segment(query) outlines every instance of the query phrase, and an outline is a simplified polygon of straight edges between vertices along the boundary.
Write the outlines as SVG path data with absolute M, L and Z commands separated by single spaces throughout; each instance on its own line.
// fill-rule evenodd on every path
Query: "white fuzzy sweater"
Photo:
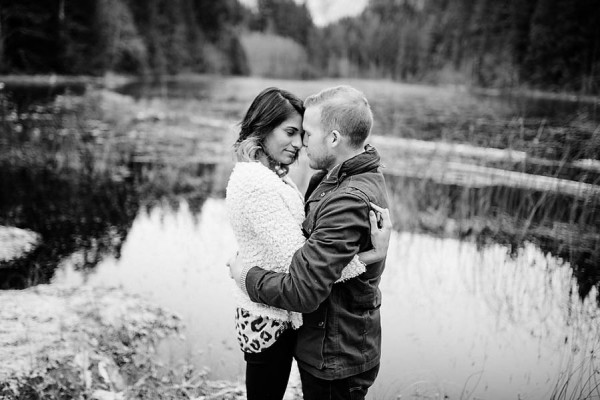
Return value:
M 300 226 L 305 218 L 304 211 L 303 197 L 289 177 L 279 178 L 277 174 L 259 162 L 239 162 L 234 166 L 226 191 L 226 203 L 231 224 L 240 249 L 240 256 L 244 266 L 258 266 L 264 269 L 277 272 L 287 272 L 293 255 L 303 244 L 305 240 Z M 245 293 L 236 286 L 238 305 L 254 315 L 290 322 L 297 328 L 302 324 L 301 314 L 280 309 L 251 301 Z M 365 271 L 365 266 L 356 257 L 345 267 L 338 282 L 357 276 Z

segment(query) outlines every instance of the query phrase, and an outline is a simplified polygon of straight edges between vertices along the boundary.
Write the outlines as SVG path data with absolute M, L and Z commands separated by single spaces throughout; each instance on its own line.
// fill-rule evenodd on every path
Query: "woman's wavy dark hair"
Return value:
M 296 113 L 303 117 L 304 113 L 304 108 L 302 100 L 288 91 L 273 87 L 269 87 L 257 95 L 250 106 L 240 124 L 241 129 L 237 140 L 233 145 L 238 161 L 256 161 L 261 154 L 271 157 L 264 152 L 263 144 L 266 137 L 278 126 Z

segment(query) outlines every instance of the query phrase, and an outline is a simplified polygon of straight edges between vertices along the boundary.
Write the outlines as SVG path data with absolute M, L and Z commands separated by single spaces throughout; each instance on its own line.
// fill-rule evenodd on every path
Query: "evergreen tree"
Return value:
M 310 32 L 314 27 L 310 13 L 305 3 L 301 4 L 297 4 L 294 0 L 258 0 L 258 13 L 252 25 L 260 31 L 268 33 L 273 33 L 290 38 L 307 47 Z
M 561 79 L 562 71 L 562 66 L 555 64 L 555 46 L 558 39 L 557 22 L 559 9 L 558 0 L 538 0 L 532 18 L 529 41 L 529 47 L 525 59 L 525 70 L 529 81 L 535 84 L 539 84 L 543 82 L 557 82 Z
M 147 71 L 147 51 L 145 43 L 139 33 L 131 13 L 126 4 L 119 0 L 98 0 L 97 4 L 95 28 L 98 35 L 98 45 L 96 49 L 96 63 L 102 71 L 111 70 L 116 70 L 135 73 Z

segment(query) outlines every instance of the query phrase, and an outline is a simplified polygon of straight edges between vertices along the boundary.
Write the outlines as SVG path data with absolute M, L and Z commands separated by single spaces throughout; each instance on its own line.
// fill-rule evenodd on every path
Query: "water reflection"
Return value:
M 590 350 L 598 349 L 599 327 L 596 321 L 600 314 L 595 303 L 589 300 L 582 302 L 573 293 L 576 283 L 571 276 L 570 267 L 559 259 L 546 255 L 533 245 L 527 244 L 513 257 L 505 246 L 493 245 L 480 250 L 473 244 L 404 233 L 395 239 L 388 258 L 388 268 L 382 284 L 383 297 L 382 316 L 385 326 L 384 352 L 388 354 L 382 364 L 383 382 L 379 382 L 373 398 L 391 398 L 393 392 L 407 396 L 419 394 L 435 399 L 435 393 L 448 394 L 450 398 L 529 399 L 547 399 L 560 379 L 560 374 L 573 358 L 591 358 Z
M 243 371 L 234 333 L 233 317 L 234 303 L 232 282 L 225 267 L 225 262 L 238 249 L 223 206 L 223 200 L 208 199 L 202 206 L 199 214 L 194 213 L 186 202 L 181 202 L 174 208 L 166 203 L 152 207 L 149 212 L 141 211 L 135 219 L 122 250 L 121 258 L 109 258 L 99 263 L 94 272 L 83 276 L 75 271 L 72 260 L 68 259 L 63 262 L 54 282 L 61 283 L 80 284 L 86 281 L 90 284 L 121 285 L 129 291 L 147 296 L 181 316 L 187 326 L 184 343 L 174 341 L 166 344 L 162 354 L 176 366 L 186 362 L 194 362 L 198 368 L 209 366 L 213 378 L 235 379 L 241 377 Z
M 145 161 L 133 159 L 128 165 L 128 171 L 130 175 L 130 181 L 140 195 L 140 199 L 148 213 L 155 206 L 167 202 L 173 210 L 179 207 L 181 199 L 185 199 L 188 206 L 194 214 L 198 214 L 205 200 L 211 195 L 219 195 L 224 193 L 226 178 L 230 171 L 231 166 L 224 164 L 197 162 L 174 165 L 152 161 Z
M 527 244 L 512 257 L 506 246 L 492 245 L 480 250 L 476 244 L 409 233 L 394 233 L 382 285 L 383 299 L 382 312 L 384 343 L 381 375 L 370 395 L 370 399 L 394 399 L 400 394 L 405 398 L 435 398 L 436 393 L 454 398 L 515 398 L 546 399 L 569 368 L 569 362 L 590 356 L 589 350 L 597 347 L 599 311 L 594 302 L 580 300 L 574 293 L 576 286 L 568 264 L 543 252 L 532 244 Z M 216 378 L 241 379 L 243 375 L 242 359 L 234 338 L 232 284 L 224 263 L 237 248 L 222 199 L 208 198 L 197 216 L 184 201 L 175 209 L 166 204 L 154 206 L 149 212 L 139 212 L 123 245 L 120 258 L 110 257 L 100 262 L 94 272 L 84 277 L 74 271 L 71 260 L 64 261 L 54 282 L 79 284 L 86 280 L 90 284 L 121 285 L 130 291 L 142 294 L 179 313 L 187 324 L 186 337 L 182 343 L 169 343 L 162 350 L 163 358 L 174 365 L 189 362 L 210 368 L 210 376 Z
M 119 260 L 122 244 L 128 235 L 134 219 L 140 211 L 150 212 L 157 204 L 169 204 L 176 208 L 182 199 L 186 199 L 186 205 L 197 216 L 206 198 L 212 193 L 222 192 L 223 183 L 216 184 L 214 178 L 228 173 L 227 165 L 203 164 L 203 163 L 184 165 L 177 168 L 161 165 L 131 162 L 125 179 L 117 179 L 111 174 L 94 174 L 68 169 L 57 170 L 46 166 L 0 164 L 0 225 L 14 226 L 34 231 L 41 235 L 40 245 L 23 257 L 0 263 L 0 288 L 15 288 L 19 289 L 49 281 L 60 263 L 67 258 L 76 269 L 90 271 L 107 256 Z
M 36 232 L 41 235 L 41 244 L 25 256 L 12 261 L 0 263 L 0 287 L 20 288 L 41 283 L 47 283 L 53 275 L 58 263 L 64 258 L 76 252 L 82 255 L 81 260 L 77 265 L 77 269 L 91 269 L 101 260 L 109 255 L 118 259 L 120 250 L 139 207 L 139 199 L 135 188 L 127 182 L 115 182 L 106 177 L 96 177 L 92 179 L 77 172 L 59 173 L 50 169 L 3 165 L 0 169 L 0 225 L 16 226 Z

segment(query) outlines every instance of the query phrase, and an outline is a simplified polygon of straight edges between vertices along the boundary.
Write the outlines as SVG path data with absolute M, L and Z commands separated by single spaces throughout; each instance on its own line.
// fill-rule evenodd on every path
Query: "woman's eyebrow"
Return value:
M 295 131 L 299 131 L 299 129 L 294 126 L 288 126 L 288 128 L 290 128 L 294 130 Z

